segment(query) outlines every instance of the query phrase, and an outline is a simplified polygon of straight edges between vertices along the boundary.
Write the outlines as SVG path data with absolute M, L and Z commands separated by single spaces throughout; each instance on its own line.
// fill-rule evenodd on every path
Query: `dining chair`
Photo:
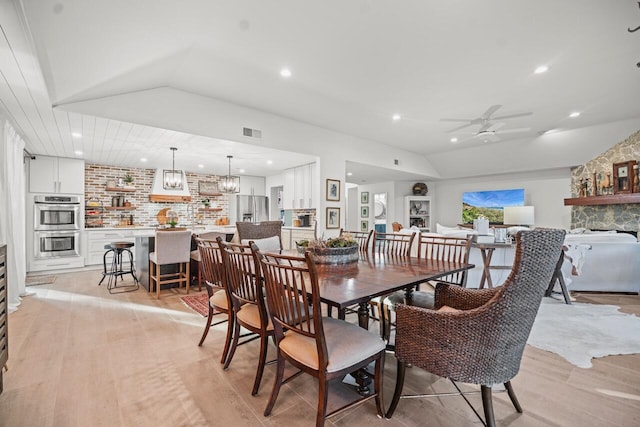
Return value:
M 198 248 L 191 251 L 190 256 L 191 261 L 195 269 L 195 273 L 197 276 L 198 291 L 201 291 L 202 281 L 202 277 L 200 265 L 201 263 L 201 256 L 200 252 Z M 218 236 L 222 237 L 224 239 L 225 235 L 223 233 L 213 232 L 206 232 L 198 234 L 197 238 L 207 240 L 211 240 L 215 241 Z M 191 268 L 192 272 L 193 272 L 194 268 Z
M 196 238 L 199 254 L 200 252 L 200 266 L 202 277 L 208 296 L 209 305 L 207 322 L 198 346 L 201 346 L 206 338 L 211 327 L 228 321 L 224 347 L 221 356 L 221 363 L 225 362 L 231 342 L 233 327 L 233 312 L 230 308 L 231 304 L 225 288 L 225 282 L 222 277 L 225 273 L 220 246 L 217 240 L 206 240 L 202 238 Z M 225 315 L 225 319 L 213 323 L 213 315 L 221 314 Z
M 234 356 L 237 347 L 258 338 L 260 339 L 260 347 L 257 370 L 251 395 L 257 395 L 266 362 L 269 337 L 273 337 L 274 333 L 273 325 L 267 313 L 262 286 L 260 268 L 249 245 L 226 243 L 219 241 L 221 249 L 223 263 L 226 273 L 226 288 L 230 297 L 234 320 L 231 345 L 224 365 L 224 369 L 228 368 Z M 240 326 L 257 335 L 240 343 Z
M 365 253 L 369 252 L 370 247 L 370 243 L 376 231 L 372 230 L 367 232 L 359 231 L 348 231 L 341 228 L 339 234 L 340 237 L 342 237 L 346 234 L 348 234 L 355 240 L 359 242 L 359 251 Z
M 419 258 L 464 264 L 468 264 L 470 252 L 471 238 L 434 236 L 419 234 L 417 255 Z M 418 291 L 410 292 L 411 301 L 407 301 L 405 291 L 396 292 L 383 299 L 381 310 L 381 318 L 382 336 L 390 344 L 391 330 L 394 324 L 391 318 L 397 304 L 402 303 L 425 308 L 434 308 L 434 295 L 432 291 Z M 467 269 L 438 278 L 436 282 L 427 282 L 433 289 L 437 283 L 446 283 L 466 287 Z
M 373 254 L 383 254 L 397 256 L 410 256 L 412 246 L 417 233 L 413 231 L 411 234 L 389 233 L 375 232 L 372 250 Z
M 241 222 L 236 222 L 236 227 L 240 243 L 247 244 L 251 241 L 254 241 L 258 247 L 265 251 L 271 252 L 275 251 L 279 251 L 283 249 L 281 238 L 282 221 L 264 221 L 259 223 Z
M 300 372 L 304 372 L 318 379 L 319 385 L 316 426 L 324 426 L 325 419 L 370 399 L 375 398 L 378 416 L 383 414 L 382 399 L 382 376 L 385 352 L 385 344 L 379 337 L 356 325 L 337 319 L 322 316 L 317 271 L 309 251 L 302 257 L 263 253 L 254 248 L 260 262 L 264 278 L 268 309 L 272 319 L 277 347 L 277 371 L 273 389 L 263 415 L 268 416 L 274 407 L 282 384 L 296 377 Z M 327 414 L 327 403 L 330 381 L 343 378 L 347 374 L 363 368 L 375 360 L 374 392 L 363 397 Z M 301 371 L 284 379 L 285 360 Z M 311 308 L 307 308 L 310 300 Z
M 469 289 L 450 284 L 438 283 L 435 291 L 435 310 L 401 304 L 397 305 L 397 323 L 395 352 L 397 361 L 397 379 L 393 398 L 386 416 L 392 418 L 401 398 L 434 396 L 430 395 L 402 395 L 407 365 L 423 369 L 433 374 L 450 379 L 463 397 L 470 392 L 460 392 L 456 382 L 480 384 L 486 426 L 496 426 L 492 402 L 492 385 L 502 382 L 517 412 L 521 413 L 522 409 L 513 390 L 510 380 L 518 373 L 524 348 L 545 291 L 554 271 L 558 255 L 564 241 L 565 231 L 553 229 L 536 229 L 528 231 L 522 231 L 517 234 L 514 266 L 503 286 L 491 289 Z M 478 418 L 482 419 L 472 406 Z
M 176 283 L 180 286 L 185 283 L 187 295 L 189 293 L 190 281 L 190 265 L 191 231 L 187 230 L 181 231 L 172 231 L 158 230 L 155 234 L 155 251 L 149 254 L 149 290 L 152 291 L 155 285 L 156 297 L 159 300 L 161 287 L 163 285 Z M 162 274 L 161 267 L 170 264 L 178 264 L 178 271 Z

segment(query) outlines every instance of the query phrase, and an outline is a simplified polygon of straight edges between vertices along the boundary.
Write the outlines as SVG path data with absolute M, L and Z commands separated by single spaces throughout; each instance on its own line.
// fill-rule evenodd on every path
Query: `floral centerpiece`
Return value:
M 319 264 L 342 264 L 356 262 L 359 257 L 359 244 L 350 234 L 346 233 L 341 236 L 325 240 L 321 239 L 315 240 L 303 240 L 296 243 L 297 249 L 300 254 L 309 251 L 315 262 Z

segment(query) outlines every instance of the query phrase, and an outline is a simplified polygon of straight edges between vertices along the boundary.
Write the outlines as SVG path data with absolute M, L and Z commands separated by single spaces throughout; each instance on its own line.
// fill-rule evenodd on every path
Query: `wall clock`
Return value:
M 630 161 L 622 162 L 613 164 L 613 194 L 625 194 L 632 193 L 633 189 L 634 175 L 634 167 L 636 163 L 635 159 Z

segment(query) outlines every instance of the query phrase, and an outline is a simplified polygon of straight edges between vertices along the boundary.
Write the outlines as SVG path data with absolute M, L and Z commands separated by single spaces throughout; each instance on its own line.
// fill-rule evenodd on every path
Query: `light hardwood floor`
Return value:
M 259 394 L 255 398 L 250 395 L 256 364 L 258 341 L 239 348 L 229 369 L 224 372 L 219 361 L 226 324 L 213 328 L 203 346 L 197 346 L 206 320 L 183 305 L 177 293 L 166 291 L 159 301 L 142 289 L 133 293 L 110 295 L 105 286 L 98 287 L 99 271 L 58 274 L 55 284 L 29 287 L 36 294 L 25 298 L 19 310 L 9 316 L 10 355 L 4 393 L 0 397 L 0 426 L 314 426 L 317 388 L 314 379 L 304 375 L 283 387 L 271 417 L 262 415 L 273 381 L 274 365 L 267 366 Z M 525 412 L 517 415 L 505 394 L 495 394 L 494 403 L 498 426 L 640 426 L 640 355 L 612 356 L 594 360 L 592 369 L 578 369 L 555 354 L 527 346 L 519 373 L 512 382 Z M 442 398 L 402 400 L 392 420 L 377 419 L 372 401 L 329 420 L 327 426 L 467 426 L 481 424 L 459 396 Z M 448 382 L 417 369 L 409 369 L 405 388 L 417 391 L 446 391 L 452 388 Z M 624 311 L 640 314 L 640 297 L 624 295 L 581 295 L 579 301 L 620 305 Z M 395 381 L 395 358 L 388 353 L 385 369 L 385 406 L 389 404 Z M 340 398 L 330 398 L 330 406 L 349 394 L 340 383 L 336 385 Z M 480 396 L 472 396 L 473 405 L 481 412 Z M 275 352 L 273 346 L 268 353 L 271 360 Z

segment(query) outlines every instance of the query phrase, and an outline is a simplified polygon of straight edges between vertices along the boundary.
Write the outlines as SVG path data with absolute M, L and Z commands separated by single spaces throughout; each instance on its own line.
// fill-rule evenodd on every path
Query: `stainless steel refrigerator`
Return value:
M 229 212 L 230 216 L 231 224 L 235 224 L 235 222 L 247 221 L 248 222 L 260 222 L 269 220 L 269 213 L 268 196 L 237 195 L 230 198 Z

